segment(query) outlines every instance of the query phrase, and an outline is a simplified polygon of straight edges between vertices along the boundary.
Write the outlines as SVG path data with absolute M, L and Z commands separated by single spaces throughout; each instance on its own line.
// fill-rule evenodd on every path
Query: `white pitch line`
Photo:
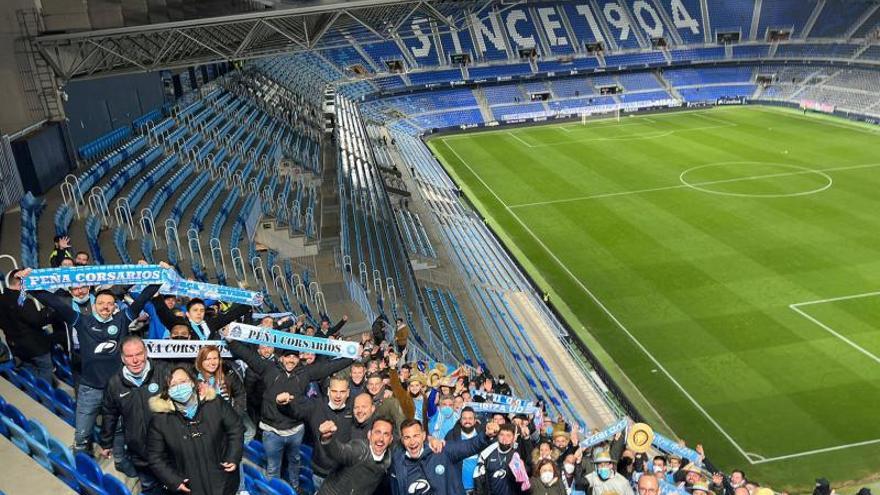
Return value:
M 880 364 L 880 357 L 877 356 L 859 345 L 822 322 L 808 314 L 795 305 L 789 305 L 790 308 L 815 324 L 838 338 L 877 363 Z
M 874 439 L 865 441 L 825 448 L 801 452 L 797 453 L 762 459 L 755 461 L 749 461 L 753 464 L 760 464 L 807 456 L 834 451 L 847 449 L 854 447 L 870 445 L 880 443 L 880 439 Z
M 676 129 L 664 131 L 656 130 L 647 132 L 655 132 L 655 134 L 645 136 L 643 133 L 626 136 L 576 139 L 537 144 L 529 147 L 535 148 L 555 146 L 559 145 L 597 141 L 619 141 L 640 140 L 655 139 L 669 136 L 678 133 L 734 127 L 739 124 L 729 122 L 724 125 L 719 125 L 698 127 L 682 129 Z M 619 127 L 630 125 L 641 125 L 637 123 L 631 124 L 620 124 Z M 590 130 L 589 123 L 586 128 Z M 605 127 L 613 127 L 611 126 L 602 126 Z
M 876 291 L 874 292 L 869 292 L 852 295 L 830 298 L 817 300 L 798 303 L 792 304 L 791 306 L 797 307 L 832 302 L 869 297 L 880 295 L 880 291 Z
M 880 128 L 876 129 L 872 129 L 864 127 L 855 123 L 848 124 L 848 123 L 837 122 L 815 116 L 802 115 L 800 114 L 787 111 L 771 110 L 758 106 L 752 106 L 751 108 L 764 113 L 768 113 L 776 115 L 783 115 L 803 120 L 807 120 L 816 123 L 828 125 L 861 132 L 876 136 L 880 133 Z
M 740 453 L 749 463 L 754 463 L 747 453 L 733 438 L 693 397 L 622 323 L 598 298 L 595 294 L 582 283 L 570 270 L 546 245 L 513 211 L 482 178 L 458 153 L 454 148 L 447 146 L 453 153 L 471 172 L 480 182 L 507 210 L 517 221 L 535 240 L 544 250 L 568 275 L 602 310 L 635 344 L 651 361 L 656 367 L 662 371 L 681 392 L 707 419 Z
M 539 202 L 509 205 L 510 208 L 519 208 L 573 202 L 619 196 L 640 194 L 644 193 L 686 188 L 691 188 L 686 184 L 675 185 L 626 191 L 607 193 Z M 690 184 L 699 186 L 755 180 L 770 178 L 849 170 L 877 167 L 880 163 L 865 164 L 819 169 L 751 176 L 694 183 Z
M 533 145 L 528 143 L 522 139 L 513 132 L 508 131 L 507 134 L 509 135 L 524 145 L 528 147 L 532 148 L 534 147 Z

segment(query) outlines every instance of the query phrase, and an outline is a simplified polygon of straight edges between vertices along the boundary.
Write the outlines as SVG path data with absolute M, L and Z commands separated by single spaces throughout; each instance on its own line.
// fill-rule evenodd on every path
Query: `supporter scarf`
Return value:
M 480 413 L 484 412 L 489 413 L 516 414 L 535 414 L 538 410 L 533 406 L 527 406 L 508 404 L 499 404 L 484 402 L 469 402 L 464 404 L 467 407 L 471 407 L 475 412 Z
M 625 418 L 582 440 L 579 445 L 581 448 L 588 449 L 612 438 L 616 434 L 624 430 L 627 426 L 628 422 L 626 418 Z
M 266 329 L 261 327 L 232 322 L 229 326 L 229 330 L 226 340 L 236 340 L 247 343 L 270 346 L 276 348 L 327 355 L 337 357 L 356 359 L 361 355 L 361 346 L 355 342 L 340 340 L 334 340 Z
M 195 358 L 202 346 L 212 345 L 219 347 L 221 352 L 221 357 L 228 358 L 232 358 L 232 356 L 226 347 L 226 342 L 221 340 L 210 341 L 192 340 L 154 339 L 145 339 L 144 341 L 150 358 L 166 359 L 189 358 Z
M 288 316 L 293 316 L 293 312 L 279 312 L 275 313 L 253 313 L 251 317 L 255 320 L 260 320 L 264 318 L 269 317 L 273 319 L 279 319 Z
M 150 372 L 151 366 L 149 361 L 146 361 L 145 367 L 139 375 L 136 375 L 129 371 L 127 367 L 123 366 L 122 371 L 123 377 L 133 384 L 137 387 L 140 387 L 148 374 Z
M 91 266 L 62 267 L 33 270 L 29 276 L 22 280 L 22 290 L 20 291 L 19 304 L 23 304 L 27 290 L 41 290 L 52 291 L 73 286 L 92 285 L 134 285 L 132 292 L 138 292 L 149 284 L 163 284 L 162 293 L 206 299 L 213 299 L 256 306 L 262 305 L 263 298 L 261 293 L 238 288 L 194 281 L 184 280 L 174 270 L 165 270 L 157 265 L 95 265 Z
M 30 275 L 22 280 L 19 301 L 23 305 L 27 290 L 37 290 L 54 291 L 75 286 L 154 284 L 162 283 L 167 280 L 167 276 L 162 268 L 157 265 L 98 265 L 94 266 L 59 267 L 33 270 Z
M 655 430 L 652 445 L 661 450 L 689 460 L 699 467 L 702 466 L 701 456 L 694 450 L 680 445 L 675 441 L 658 433 Z
M 471 392 L 472 396 L 487 398 L 487 401 L 499 404 L 532 407 L 536 406 L 533 402 L 520 399 L 514 397 L 491 393 L 480 390 L 475 390 Z

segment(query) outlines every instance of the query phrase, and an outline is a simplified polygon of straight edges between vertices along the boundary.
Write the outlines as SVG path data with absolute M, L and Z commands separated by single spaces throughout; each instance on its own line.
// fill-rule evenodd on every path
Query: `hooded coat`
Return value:
M 185 479 L 192 495 L 235 495 L 239 485 L 239 467 L 230 472 L 225 472 L 220 463 L 233 463 L 238 467 L 242 457 L 244 428 L 239 416 L 225 400 L 219 400 L 213 388 L 205 387 L 200 394 L 198 408 L 191 420 L 176 410 L 172 400 L 159 396 L 151 398 L 149 404 L 153 417 L 147 439 L 147 455 L 150 468 L 163 485 L 173 492 Z

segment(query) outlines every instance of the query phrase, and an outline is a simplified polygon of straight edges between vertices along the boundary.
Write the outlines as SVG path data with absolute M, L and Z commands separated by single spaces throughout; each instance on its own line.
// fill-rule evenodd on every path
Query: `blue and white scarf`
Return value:
M 464 405 L 470 407 L 477 413 L 490 413 L 513 414 L 534 414 L 537 412 L 537 408 L 533 406 L 525 406 L 509 404 L 500 404 L 485 402 L 469 402 Z
M 510 405 L 532 407 L 536 406 L 533 402 L 509 396 L 486 392 L 479 390 L 472 390 L 471 395 L 477 397 L 483 397 L 488 401 L 493 403 Z
M 662 451 L 673 454 L 679 457 L 687 459 L 694 463 L 698 467 L 702 466 L 701 455 L 694 450 L 680 445 L 675 441 L 658 433 L 655 430 L 652 445 Z
M 274 319 L 279 319 L 288 316 L 293 316 L 293 312 L 279 312 L 275 313 L 253 313 L 252 318 L 257 321 L 267 317 Z
M 582 449 L 588 449 L 594 446 L 609 440 L 616 434 L 623 431 L 628 426 L 628 420 L 625 418 L 582 440 L 579 445 Z
M 53 291 L 73 286 L 118 285 L 133 285 L 132 292 L 140 292 L 146 285 L 162 284 L 161 293 L 206 299 L 212 299 L 255 306 L 261 306 L 264 298 L 261 293 L 238 288 L 182 279 L 173 269 L 166 270 L 157 265 L 96 265 L 92 266 L 61 267 L 33 270 L 29 276 L 22 280 L 22 288 L 18 302 L 23 305 L 27 290 L 40 290 Z
M 350 341 L 321 338 L 272 330 L 256 326 L 232 322 L 229 326 L 229 331 L 225 339 L 230 340 L 236 340 L 247 343 L 270 346 L 276 348 L 320 354 L 336 357 L 356 359 L 361 355 L 361 348 L 358 343 Z
M 222 358 L 232 358 L 231 354 L 226 347 L 226 342 L 221 340 L 207 341 L 209 340 L 185 340 L 163 339 L 145 339 L 144 342 L 148 352 L 148 357 L 156 359 L 166 359 L 195 358 L 202 347 L 210 345 L 219 347 Z

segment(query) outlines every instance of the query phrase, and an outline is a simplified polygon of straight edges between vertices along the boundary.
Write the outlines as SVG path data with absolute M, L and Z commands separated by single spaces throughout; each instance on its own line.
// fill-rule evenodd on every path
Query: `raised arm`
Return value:
M 251 307 L 243 304 L 233 304 L 228 311 L 220 313 L 216 316 L 210 319 L 205 319 L 212 334 L 211 338 L 216 338 L 216 334 L 220 329 L 246 315 L 252 311 Z
M 128 317 L 132 320 L 136 319 L 146 304 L 153 296 L 157 294 L 161 286 L 160 284 L 153 284 L 147 286 L 134 300 L 127 310 Z M 162 305 L 164 308 L 164 301 Z
M 164 299 L 160 294 L 152 298 L 152 304 L 155 310 L 156 316 L 165 327 L 169 329 L 175 324 L 181 321 L 181 318 L 176 316 L 166 305 Z
M 53 310 L 59 318 L 69 325 L 73 326 L 79 321 L 80 314 L 74 310 L 71 305 L 65 302 L 63 298 L 53 293 L 46 291 L 29 291 L 28 293 L 43 304 Z
M 353 359 L 345 358 L 337 359 L 323 360 L 310 365 L 306 368 L 305 373 L 309 381 L 319 381 L 351 365 L 354 361 Z
M 227 342 L 227 347 L 234 357 L 243 361 L 255 372 L 262 376 L 268 368 L 274 366 L 274 362 L 267 360 L 261 358 L 258 353 L 249 346 L 241 342 L 229 339 Z

